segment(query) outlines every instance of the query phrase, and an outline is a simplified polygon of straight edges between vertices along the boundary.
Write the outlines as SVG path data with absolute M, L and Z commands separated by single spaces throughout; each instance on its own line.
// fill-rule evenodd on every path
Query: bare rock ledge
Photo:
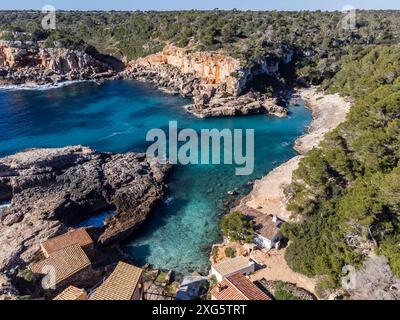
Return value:
M 67 231 L 68 227 L 75 225 L 90 216 L 105 210 L 116 209 L 116 215 L 107 219 L 98 239 L 99 244 L 106 244 L 124 239 L 133 233 L 146 218 L 165 191 L 164 179 L 172 166 L 159 164 L 155 159 L 149 161 L 144 154 L 128 153 L 124 154 L 98 153 L 89 148 L 80 146 L 73 146 L 57 149 L 33 149 L 0 159 L 0 200 L 11 200 L 11 206 L 0 212 L 0 273 L 11 275 L 31 262 L 42 241 Z

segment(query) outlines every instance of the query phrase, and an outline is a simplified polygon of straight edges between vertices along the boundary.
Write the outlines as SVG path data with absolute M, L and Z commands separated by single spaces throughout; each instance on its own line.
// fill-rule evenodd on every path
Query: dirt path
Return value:
M 277 281 L 282 281 L 291 283 L 295 284 L 299 287 L 307 290 L 315 295 L 315 287 L 317 283 L 317 279 L 311 278 L 308 277 L 299 273 L 294 272 L 287 264 L 284 258 L 285 249 L 278 250 L 272 250 L 267 253 L 258 250 L 251 253 L 251 258 L 260 263 L 264 264 L 266 267 L 257 271 L 252 275 L 250 277 L 252 281 L 256 281 L 265 278 L 266 280 Z

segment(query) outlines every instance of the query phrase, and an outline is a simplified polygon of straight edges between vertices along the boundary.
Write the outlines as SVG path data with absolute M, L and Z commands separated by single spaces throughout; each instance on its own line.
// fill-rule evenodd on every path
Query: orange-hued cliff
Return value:
M 237 79 L 234 75 L 240 68 L 240 63 L 238 60 L 220 53 L 208 52 L 195 52 L 185 48 L 179 48 L 170 44 L 164 48 L 162 52 L 150 55 L 146 57 L 135 60 L 129 65 L 142 65 L 152 67 L 163 65 L 170 65 L 178 68 L 180 72 L 187 74 L 191 73 L 202 80 L 202 83 L 207 84 L 219 85 L 224 84 L 226 85 L 226 91 L 230 93 L 235 93 L 237 90 Z
M 14 53 L 15 49 L 4 44 L 1 44 L 0 47 L 0 67 L 11 67 L 13 66 L 15 62 L 15 58 Z
M 29 83 L 44 84 L 58 82 L 58 81 L 92 79 L 98 76 L 108 77 L 113 75 L 112 66 L 98 60 L 93 56 L 85 52 L 63 48 L 48 48 L 38 44 L 34 45 L 18 44 L 12 42 L 0 41 L 0 84 L 22 84 Z

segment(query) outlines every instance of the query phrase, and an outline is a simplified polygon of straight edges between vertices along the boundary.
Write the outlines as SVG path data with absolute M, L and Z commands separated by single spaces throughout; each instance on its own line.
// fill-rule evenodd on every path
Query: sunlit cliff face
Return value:
M 293 53 L 283 53 L 280 62 L 276 59 L 267 59 L 254 62 L 254 67 L 243 68 L 239 60 L 226 55 L 221 52 L 196 52 L 186 48 L 179 48 L 172 45 L 167 45 L 161 52 L 137 59 L 128 64 L 128 66 L 140 65 L 151 68 L 157 68 L 158 66 L 169 65 L 176 67 L 181 72 L 185 74 L 192 74 L 201 79 L 203 85 L 208 85 L 223 86 L 225 92 L 234 95 L 240 94 L 246 86 L 247 82 L 252 79 L 254 75 L 261 74 L 275 75 L 279 70 L 280 63 L 285 64 L 291 62 L 293 58 Z
M 40 46 L 27 49 L 26 48 L 14 47 L 10 46 L 5 43 L 0 43 L 0 67 L 11 68 L 37 67 L 41 69 L 54 71 L 63 74 L 73 71 L 76 71 L 93 68 L 97 71 L 105 71 L 109 68 L 85 53 L 64 48 L 45 48 Z
M 240 64 L 238 60 L 220 53 L 208 52 L 193 52 L 184 48 L 180 48 L 170 45 L 171 46 L 166 46 L 162 52 L 158 53 L 136 60 L 135 63 L 148 66 L 154 66 L 168 64 L 176 67 L 183 73 L 191 73 L 202 80 L 203 84 L 226 85 L 226 91 L 232 94 L 236 93 L 238 82 L 233 74 L 239 70 Z
M 0 67 L 12 67 L 14 64 L 14 58 L 13 49 L 5 45 L 0 45 Z

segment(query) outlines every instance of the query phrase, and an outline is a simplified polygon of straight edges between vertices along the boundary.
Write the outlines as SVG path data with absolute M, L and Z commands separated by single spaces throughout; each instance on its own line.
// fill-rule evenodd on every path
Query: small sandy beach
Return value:
M 351 102 L 342 97 L 337 94 L 326 95 L 322 93 L 318 92 L 316 88 L 298 90 L 296 94 L 305 101 L 307 107 L 312 110 L 313 120 L 310 125 L 306 134 L 296 140 L 294 147 L 300 154 L 273 170 L 266 176 L 260 180 L 256 181 L 253 189 L 248 198 L 250 200 L 245 204 L 266 214 L 274 214 L 286 221 L 290 219 L 290 212 L 286 210 L 287 200 L 284 194 L 284 188 L 291 183 L 293 171 L 297 169 L 300 161 L 302 157 L 319 144 L 323 139 L 326 133 L 337 127 L 340 123 L 344 122 L 351 106 Z
M 307 153 L 315 147 L 317 147 L 324 137 L 326 133 L 336 128 L 341 123 L 345 121 L 347 113 L 349 112 L 352 103 L 338 94 L 332 94 L 326 95 L 317 91 L 317 88 L 310 88 L 297 91 L 297 94 L 305 101 L 306 107 L 310 108 L 313 116 L 313 120 L 310 125 L 306 134 L 295 141 L 294 149 L 303 155 Z

